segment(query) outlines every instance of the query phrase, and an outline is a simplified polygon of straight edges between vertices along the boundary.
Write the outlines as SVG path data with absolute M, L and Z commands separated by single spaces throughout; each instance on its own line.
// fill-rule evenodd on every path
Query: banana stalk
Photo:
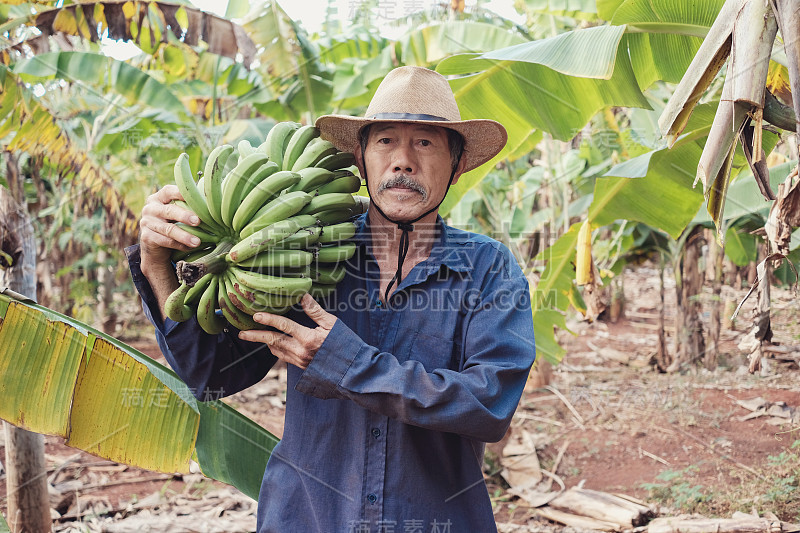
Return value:
M 223 239 L 215 248 L 212 252 L 195 262 L 189 263 L 182 261 L 178 262 L 177 267 L 178 276 L 180 281 L 191 287 L 199 280 L 209 273 L 214 274 L 223 272 L 227 267 L 226 255 L 233 247 L 233 243 L 227 239 Z

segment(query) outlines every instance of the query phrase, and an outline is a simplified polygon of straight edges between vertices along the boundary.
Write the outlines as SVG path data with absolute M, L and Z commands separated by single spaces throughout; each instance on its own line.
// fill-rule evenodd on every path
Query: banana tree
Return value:
M 66 444 L 104 458 L 165 473 L 189 473 L 194 463 L 205 476 L 233 485 L 250 497 L 257 498 L 262 475 L 270 454 L 279 439 L 220 400 L 197 401 L 193 393 L 172 371 L 129 346 L 85 324 L 34 303 L 5 289 L 0 295 L 0 393 L 4 399 L 0 408 L 0 418 L 34 432 L 64 437 Z
M 166 53 L 165 48 L 179 45 L 196 46 L 203 42 L 210 53 L 233 58 L 240 56 L 243 63 L 248 67 L 256 55 L 255 45 L 240 26 L 224 18 L 205 12 L 186 4 L 154 1 L 106 2 L 85 2 L 65 5 L 52 1 L 26 3 L 25 8 L 11 11 L 2 27 L 4 31 L 12 31 L 22 37 L 2 48 L 2 56 L 6 65 L 16 55 L 29 56 L 29 49 L 35 55 L 54 48 L 61 50 L 69 47 L 73 39 L 98 42 L 105 36 L 111 39 L 135 42 L 146 53 Z
M 719 229 L 731 176 L 730 161 L 740 138 L 762 195 L 768 200 L 776 200 L 769 185 L 764 153 L 759 145 L 764 122 L 776 123 L 779 127 L 787 122 L 792 131 L 798 127 L 790 115 L 797 115 L 800 106 L 795 102 L 795 112 L 776 106 L 767 106 L 768 76 L 773 70 L 771 84 L 775 84 L 775 74 L 780 75 L 780 66 L 771 68 L 771 59 L 779 26 L 784 37 L 783 46 L 792 88 L 800 85 L 800 49 L 794 37 L 800 27 L 800 15 L 790 2 L 768 2 L 745 0 L 729 0 L 724 5 L 686 75 L 678 85 L 660 120 L 662 131 L 671 143 L 677 138 L 696 104 L 727 59 L 728 65 L 721 98 L 725 105 L 720 105 L 698 166 L 696 179 L 702 182 L 711 217 Z M 791 224 L 784 224 L 781 229 L 775 228 L 770 236 L 775 246 L 785 250 L 791 231 Z M 722 241 L 725 236 L 720 229 L 718 238 Z

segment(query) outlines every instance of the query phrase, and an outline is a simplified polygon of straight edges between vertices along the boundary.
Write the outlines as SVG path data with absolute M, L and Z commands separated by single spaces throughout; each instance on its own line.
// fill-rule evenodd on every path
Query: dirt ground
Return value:
M 570 321 L 574 335 L 564 332 L 559 335 L 568 355 L 554 369 L 548 386 L 531 380 L 505 440 L 487 447 L 486 484 L 494 503 L 499 531 L 556 531 L 565 529 L 536 516 L 536 509 L 520 496 L 519 487 L 542 480 L 553 490 L 578 486 L 628 495 L 659 505 L 662 514 L 688 512 L 727 518 L 734 511 L 774 512 L 781 520 L 800 522 L 800 499 L 796 489 L 800 475 L 800 375 L 796 362 L 768 361 L 765 370 L 753 376 L 747 373 L 745 358 L 736 345 L 750 326 L 751 303 L 746 304 L 736 322 L 722 332 L 720 366 L 713 373 L 693 366 L 671 374 L 658 373 L 649 363 L 655 351 L 658 290 L 656 271 L 642 267 L 625 273 L 625 315 L 615 323 Z M 252 531 L 255 527 L 255 503 L 231 488 L 195 475 L 179 477 L 145 471 L 108 461 L 65 447 L 59 438 L 45 438 L 55 531 Z M 275 369 L 261 383 L 229 399 L 234 406 L 277 435 L 282 435 L 285 369 Z M 800 314 L 794 294 L 787 290 L 772 290 L 774 342 L 787 346 L 800 345 Z M 673 287 L 668 285 L 667 324 L 671 326 L 674 314 Z M 130 342 L 152 356 L 160 356 L 151 341 Z M 746 291 L 726 288 L 722 300 L 738 301 Z M 0 481 L 0 510 L 6 514 L 5 485 Z M 0 431 L 0 449 L 5 447 Z

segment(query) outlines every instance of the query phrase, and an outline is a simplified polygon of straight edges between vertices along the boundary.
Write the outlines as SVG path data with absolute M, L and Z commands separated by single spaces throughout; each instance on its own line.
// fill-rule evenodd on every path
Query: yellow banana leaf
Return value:
M 222 402 L 198 402 L 188 388 L 172 371 L 129 346 L 80 322 L 38 305 L 7 290 L 0 290 L 0 398 L 0 418 L 31 431 L 64 437 L 68 445 L 111 460 L 151 470 L 169 473 L 187 473 L 194 459 L 204 475 L 232 485 L 256 500 L 267 460 L 278 439 L 267 431 Z

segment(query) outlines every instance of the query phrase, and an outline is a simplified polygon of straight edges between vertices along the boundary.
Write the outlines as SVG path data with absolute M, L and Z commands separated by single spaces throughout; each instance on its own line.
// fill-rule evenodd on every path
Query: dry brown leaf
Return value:
M 800 181 L 793 182 L 798 173 L 796 168 L 779 187 L 777 197 L 770 211 L 765 227 L 770 246 L 771 252 L 786 256 L 790 250 L 791 234 L 794 227 L 800 226 L 800 189 L 798 185 Z

